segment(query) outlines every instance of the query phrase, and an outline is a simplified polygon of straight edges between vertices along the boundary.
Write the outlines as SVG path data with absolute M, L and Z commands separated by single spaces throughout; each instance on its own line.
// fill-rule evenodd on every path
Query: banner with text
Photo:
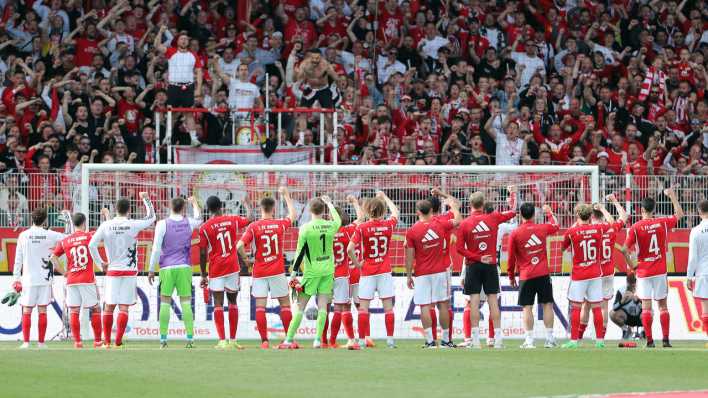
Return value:
M 316 148 L 311 146 L 287 147 L 278 147 L 270 157 L 265 157 L 259 145 L 242 145 L 240 146 L 201 146 L 197 148 L 189 146 L 173 146 L 174 159 L 174 163 L 181 164 L 276 164 L 280 165 L 287 164 L 313 164 L 315 161 L 315 154 Z

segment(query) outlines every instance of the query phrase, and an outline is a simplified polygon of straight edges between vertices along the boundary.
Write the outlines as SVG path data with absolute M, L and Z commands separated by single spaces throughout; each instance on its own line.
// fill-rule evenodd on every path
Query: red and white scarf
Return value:
M 666 90 L 665 82 L 667 78 L 666 74 L 662 70 L 657 71 L 653 66 L 648 69 L 640 90 L 639 97 L 639 101 L 644 101 L 649 96 L 651 89 L 653 83 L 658 83 L 659 87 L 659 99 L 663 104 L 664 98 L 664 94 Z

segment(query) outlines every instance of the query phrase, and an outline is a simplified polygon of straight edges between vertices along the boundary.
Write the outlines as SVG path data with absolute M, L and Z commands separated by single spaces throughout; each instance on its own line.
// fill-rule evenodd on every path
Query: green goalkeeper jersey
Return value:
M 341 226 L 341 220 L 337 212 L 332 205 L 328 207 L 332 216 L 332 220 L 314 219 L 304 225 L 299 229 L 299 233 L 296 254 L 296 259 L 303 255 L 301 266 L 304 277 L 318 277 L 322 276 L 333 275 L 335 267 L 333 251 L 333 244 L 334 236 Z

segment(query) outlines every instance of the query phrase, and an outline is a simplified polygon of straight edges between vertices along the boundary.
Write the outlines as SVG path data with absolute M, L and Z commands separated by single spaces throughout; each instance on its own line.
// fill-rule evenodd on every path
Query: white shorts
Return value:
M 603 299 L 606 300 L 610 300 L 614 297 L 615 293 L 614 286 L 614 276 L 603 276 L 602 279 L 602 285 Z
M 350 284 L 350 297 L 353 299 L 354 303 L 359 303 L 359 285 L 358 283 L 356 284 Z
M 256 278 L 252 279 L 251 294 L 254 298 L 268 298 L 270 293 L 270 298 L 278 298 L 288 296 L 289 290 L 288 282 L 286 276 L 283 274 L 266 277 Z
M 218 292 L 225 291 L 233 293 L 238 292 L 240 287 L 240 280 L 239 273 L 235 273 L 215 278 L 209 278 L 208 286 L 211 291 L 216 291 Z
M 442 272 L 440 273 L 431 274 L 415 277 L 414 284 L 414 303 L 417 305 L 425 305 L 434 304 L 439 302 L 448 301 L 450 297 L 450 286 L 447 272 Z
M 638 299 L 649 300 L 651 299 L 656 300 L 661 300 L 666 298 L 668 294 L 668 287 L 667 276 L 665 275 L 659 275 L 643 278 L 637 277 L 637 284 L 636 291 Z
M 568 290 L 568 300 L 574 302 L 581 303 L 585 301 L 592 303 L 598 303 L 603 301 L 602 278 L 595 278 L 595 279 L 575 281 L 571 280 Z
M 24 287 L 21 294 L 20 303 L 23 306 L 29 307 L 40 306 L 48 306 L 52 299 L 52 285 L 41 285 L 39 286 L 30 286 Z
M 382 299 L 390 298 L 394 297 L 394 291 L 393 278 L 390 273 L 384 273 L 375 275 L 365 276 L 360 276 L 358 297 L 362 300 L 373 300 L 375 293 L 378 293 L 379 298 Z
M 708 300 L 708 275 L 705 275 L 696 277 L 695 282 L 693 293 L 693 298 L 699 298 L 704 300 Z
M 136 301 L 136 287 L 137 277 L 133 276 L 105 276 L 105 304 L 112 305 L 133 305 Z
M 69 307 L 79 307 L 90 308 L 96 306 L 99 302 L 97 288 L 95 284 L 78 284 L 76 285 L 68 285 L 66 295 L 66 305 Z
M 334 279 L 333 294 L 333 304 L 348 304 L 351 300 L 350 296 L 350 292 L 349 277 L 339 277 Z

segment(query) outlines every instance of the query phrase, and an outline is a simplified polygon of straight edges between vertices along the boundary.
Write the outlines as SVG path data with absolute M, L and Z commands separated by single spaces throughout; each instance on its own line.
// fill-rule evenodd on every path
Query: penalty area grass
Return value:
M 242 341 L 245 350 L 214 350 L 214 341 L 197 341 L 195 349 L 185 350 L 183 341 L 172 340 L 167 350 L 160 350 L 157 342 L 129 341 L 123 350 L 73 349 L 70 342 L 49 342 L 47 350 L 38 350 L 34 341 L 30 350 L 18 350 L 19 343 L 0 342 L 0 355 L 5 365 L 3 386 L 0 397 L 99 397 L 103 398 L 120 397 L 170 398 L 183 397 L 285 397 L 289 398 L 338 397 L 519 397 L 708 389 L 708 351 L 702 342 L 675 341 L 673 349 L 617 348 L 617 342 L 608 341 L 606 349 L 596 349 L 591 341 L 586 340 L 581 348 L 575 350 L 538 348 L 534 350 L 519 350 L 520 340 L 505 340 L 506 349 L 452 349 L 422 350 L 420 341 L 398 341 L 398 349 L 388 349 L 381 340 L 376 348 L 356 352 L 340 349 L 315 350 L 310 348 L 311 341 L 302 341 L 303 349 L 290 351 L 261 350 L 257 341 Z

